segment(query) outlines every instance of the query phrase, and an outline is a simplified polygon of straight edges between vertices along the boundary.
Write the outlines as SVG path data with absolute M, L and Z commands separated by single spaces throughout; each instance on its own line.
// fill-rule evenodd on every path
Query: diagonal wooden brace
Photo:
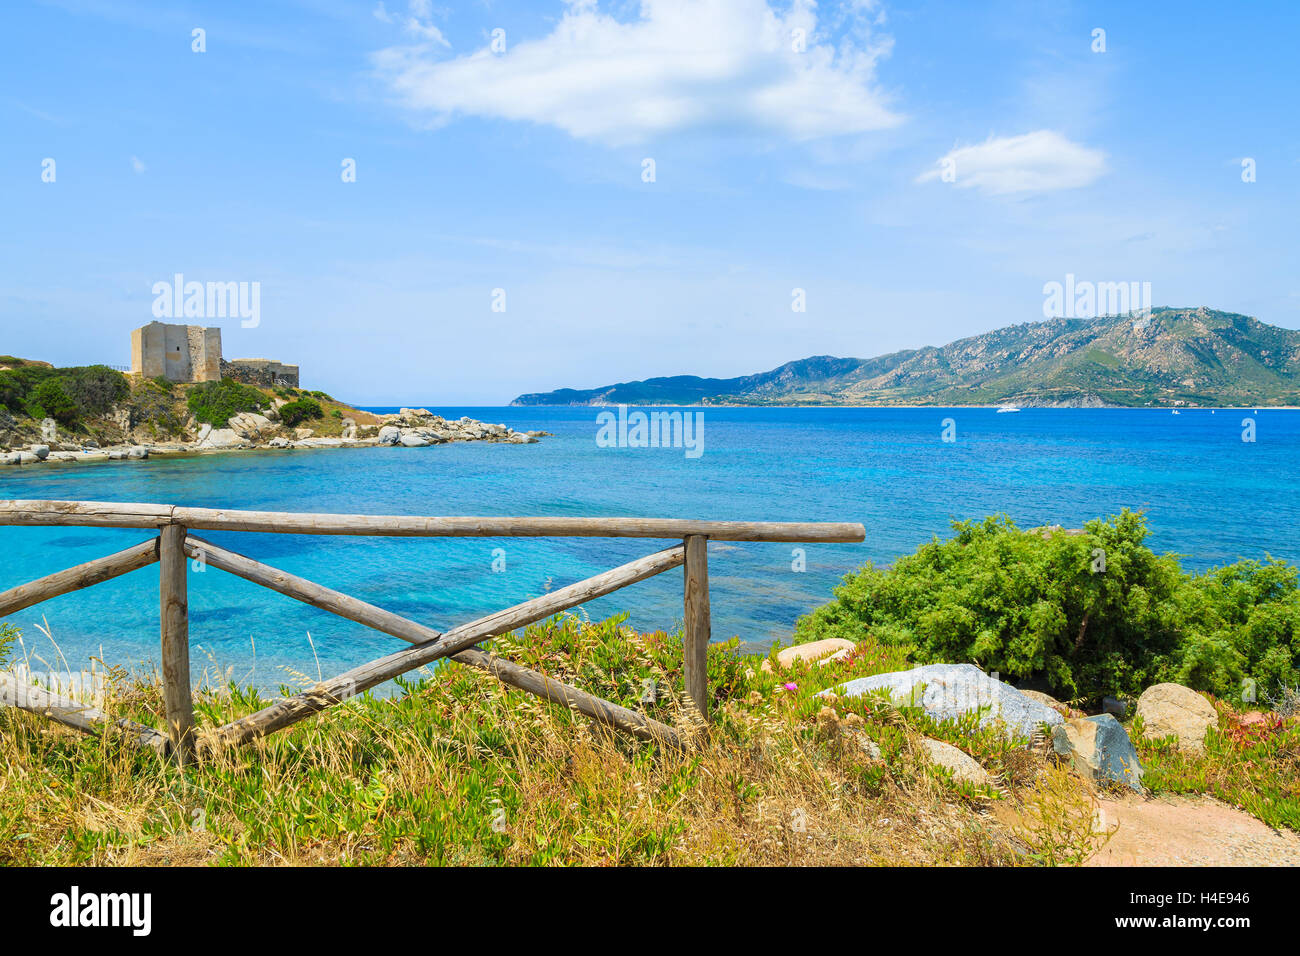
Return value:
M 572 708 L 596 720 L 646 739 L 680 748 L 681 736 L 671 727 L 537 672 L 476 649 L 474 645 L 683 564 L 684 548 L 670 548 L 561 589 L 450 630 L 444 634 L 393 613 L 190 535 L 186 540 L 186 553 L 191 557 L 318 608 L 413 643 L 414 647 L 372 662 L 321 683 L 306 692 L 278 701 L 258 712 L 214 730 L 205 739 L 216 744 L 241 744 L 285 727 L 389 679 L 443 657 L 489 671 L 504 682 Z

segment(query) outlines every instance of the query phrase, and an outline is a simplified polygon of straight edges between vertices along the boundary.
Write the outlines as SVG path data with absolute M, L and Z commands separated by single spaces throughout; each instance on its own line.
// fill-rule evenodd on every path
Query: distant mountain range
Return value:
M 870 359 L 816 356 L 787 363 L 768 372 L 726 379 L 681 375 L 614 384 L 592 389 L 564 389 L 518 396 L 513 405 L 817 405 L 898 405 L 1155 406 L 1176 404 L 1228 406 L 1300 405 L 1300 332 L 1268 325 L 1251 317 L 1208 309 L 1158 308 L 1149 314 L 1089 319 L 1060 319 L 1010 326 L 941 346 L 901 351 Z

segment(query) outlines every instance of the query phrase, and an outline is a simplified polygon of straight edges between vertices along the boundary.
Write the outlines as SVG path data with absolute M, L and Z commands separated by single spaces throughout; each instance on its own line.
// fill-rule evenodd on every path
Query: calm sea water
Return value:
M 792 544 L 719 544 L 710 549 L 714 635 L 762 643 L 788 636 L 796 618 L 827 600 L 839 577 L 867 561 L 890 562 L 961 519 L 1005 511 L 1023 526 L 1051 523 L 1072 527 L 1126 507 L 1146 509 L 1156 550 L 1179 552 L 1193 569 L 1266 554 L 1300 561 L 1300 411 L 1029 410 L 1011 415 L 980 409 L 705 409 L 704 454 L 691 460 L 681 449 L 600 448 L 596 443 L 596 408 L 435 408 L 435 412 L 555 432 L 535 445 L 460 444 L 427 448 L 269 451 L 143 462 L 10 468 L 0 471 L 0 497 L 129 501 L 268 510 L 434 515 L 620 515 L 748 520 L 860 521 L 868 531 L 861 545 L 806 545 L 806 571 L 796 573 Z M 386 539 L 210 533 L 215 542 L 442 629 L 661 548 L 659 541 L 590 539 Z M 272 688 L 289 681 L 289 671 L 327 675 L 404 646 L 399 642 L 211 569 L 189 575 L 194 668 L 233 668 L 233 677 Z M 30 650 L 63 667 L 37 625 L 46 623 L 69 667 L 83 668 L 92 655 L 130 668 L 157 660 L 158 608 L 156 569 L 150 568 L 14 615 Z M 146 534 L 126 529 L 0 528 L 0 589 L 130 545 Z M 632 624 L 647 629 L 672 628 L 681 617 L 681 573 L 670 572 L 587 606 L 592 617 L 628 610 Z M 1256 422 L 1256 442 L 1242 442 L 1242 419 Z M 955 420 L 956 442 L 940 440 L 945 418 Z M 505 572 L 492 571 L 494 558 L 504 557 Z

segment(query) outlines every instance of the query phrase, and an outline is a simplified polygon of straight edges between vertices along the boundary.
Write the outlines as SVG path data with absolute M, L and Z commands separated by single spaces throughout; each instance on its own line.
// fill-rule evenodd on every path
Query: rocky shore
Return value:
M 43 441 L 0 451 L 0 465 L 29 465 L 45 463 L 89 461 L 136 461 L 162 455 L 186 455 L 257 449 L 298 449 L 382 446 L 410 448 L 457 442 L 480 441 L 529 445 L 550 432 L 520 432 L 501 424 L 486 423 L 466 417 L 450 421 L 425 409 L 402 408 L 397 414 L 367 415 L 364 424 L 353 418 L 343 418 L 340 436 L 318 436 L 311 427 L 291 427 L 281 422 L 278 412 L 284 403 L 279 401 L 261 413 L 244 412 L 231 417 L 223 428 L 191 421 L 187 425 L 185 441 L 138 441 L 102 447 L 92 440 L 80 440 L 73 435 L 60 442 L 53 421 L 43 423 Z

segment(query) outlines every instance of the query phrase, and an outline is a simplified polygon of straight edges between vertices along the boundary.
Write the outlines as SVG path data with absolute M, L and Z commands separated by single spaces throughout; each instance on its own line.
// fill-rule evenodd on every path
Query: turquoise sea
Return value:
M 619 515 L 747 520 L 860 521 L 868 531 L 863 545 L 806 545 L 806 571 L 796 571 L 792 544 L 717 544 L 710 549 L 714 636 L 760 643 L 788 637 L 795 618 L 827 600 L 840 576 L 869 560 L 887 564 L 949 528 L 949 521 L 1005 511 L 1023 526 L 1059 524 L 1072 528 L 1125 507 L 1146 509 L 1156 550 L 1178 552 L 1192 569 L 1265 554 L 1300 561 L 1300 412 L 1280 410 L 1128 410 L 1030 409 L 1011 415 L 983 409 L 706 408 L 703 454 L 691 459 L 680 448 L 600 448 L 595 408 L 435 408 L 436 412 L 556 433 L 534 445 L 460 444 L 412 449 L 264 451 L 134 462 L 8 468 L 0 472 L 0 498 L 111 500 L 267 510 L 434 515 Z M 598 572 L 663 546 L 649 540 L 357 538 L 210 533 L 221 544 L 441 629 Z M 316 679 L 401 647 L 402 643 L 210 569 L 190 574 L 192 660 L 197 674 L 207 667 L 271 689 L 291 681 L 290 671 Z M 83 668 L 91 656 L 132 668 L 157 660 L 158 608 L 156 567 L 15 614 L 29 651 L 57 667 Z M 0 589 L 127 547 L 147 535 L 130 530 L 4 527 L 0 529 Z M 631 624 L 646 629 L 672 629 L 681 617 L 681 572 L 670 572 L 587 606 L 592 617 L 629 611 Z M 1242 441 L 1244 419 L 1254 420 L 1255 442 Z M 943 441 L 944 419 L 953 419 L 956 441 Z M 59 652 L 35 625 L 47 626 Z

